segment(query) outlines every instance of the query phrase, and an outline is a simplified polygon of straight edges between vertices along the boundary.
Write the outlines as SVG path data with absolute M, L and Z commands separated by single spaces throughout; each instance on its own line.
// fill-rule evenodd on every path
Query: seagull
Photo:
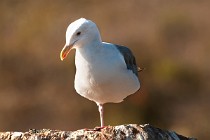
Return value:
M 140 89 L 140 82 L 138 76 L 139 67 L 136 64 L 135 58 L 130 49 L 126 47 L 105 42 L 102 42 L 99 30 L 96 24 L 92 21 L 84 18 L 80 18 L 69 25 L 66 32 L 66 43 L 60 53 L 60 58 L 62 61 L 66 58 L 68 54 L 72 49 L 76 49 L 75 57 L 75 61 L 76 71 L 74 85 L 76 92 L 82 96 L 96 103 L 100 114 L 100 119 L 101 127 L 104 127 L 104 112 L 103 105 L 106 103 L 117 103 L 121 102 L 128 96 L 134 93 Z

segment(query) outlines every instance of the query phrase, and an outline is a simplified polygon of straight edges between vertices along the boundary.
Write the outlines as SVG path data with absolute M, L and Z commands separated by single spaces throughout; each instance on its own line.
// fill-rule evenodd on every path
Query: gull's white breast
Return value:
M 81 48 L 76 50 L 75 65 L 76 65 L 75 86 L 76 91 L 82 96 L 97 103 L 104 104 L 104 103 L 113 102 L 115 103 L 120 102 L 129 95 L 134 93 L 140 88 L 140 84 L 138 78 L 132 71 L 127 69 L 123 56 L 120 53 L 112 44 L 103 43 L 102 46 L 95 49 L 83 50 Z

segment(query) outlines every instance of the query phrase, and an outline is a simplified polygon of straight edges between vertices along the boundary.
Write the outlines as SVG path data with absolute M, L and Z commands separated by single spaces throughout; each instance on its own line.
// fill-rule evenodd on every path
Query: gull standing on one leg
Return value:
M 90 20 L 84 18 L 80 18 L 69 25 L 66 32 L 66 43 L 60 54 L 61 61 L 66 58 L 71 49 L 76 49 L 75 62 L 76 68 L 76 72 L 74 85 L 77 93 L 86 98 L 97 103 L 100 115 L 101 127 L 104 127 L 103 108 L 104 103 L 118 103 L 123 101 L 123 99 L 139 90 L 140 86 L 140 82 L 138 78 L 138 68 L 136 64 L 135 58 L 129 48 L 109 43 L 102 42 L 100 34 L 98 29 L 95 23 Z

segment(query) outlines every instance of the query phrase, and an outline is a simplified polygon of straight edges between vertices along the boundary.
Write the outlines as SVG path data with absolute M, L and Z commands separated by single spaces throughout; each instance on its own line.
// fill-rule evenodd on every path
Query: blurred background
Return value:
M 74 59 L 75 51 L 71 52 L 67 59 L 63 62 L 60 61 L 59 54 L 65 43 L 65 34 L 67 26 L 76 19 L 83 17 L 93 20 L 99 27 L 103 41 L 128 46 L 132 50 L 136 57 L 138 65 L 147 69 L 139 74 L 141 81 L 141 90 L 133 95 L 128 97 L 125 101 L 119 104 L 105 104 L 105 125 L 117 125 L 131 123 L 143 124 L 148 123 L 161 128 L 166 129 L 173 130 L 183 135 L 196 137 L 202 139 L 207 139 L 210 131 L 210 111 L 209 109 L 210 103 L 210 20 L 209 16 L 210 10 L 210 1 L 206 0 L 187 0 L 183 1 L 153 0 L 148 1 L 138 0 L 120 0 L 122 1 L 112 0 L 100 1 L 94 0 L 79 0 L 75 1 L 65 0 L 27 0 L 1 0 L 0 5 L 0 131 L 26 131 L 32 128 L 40 129 L 45 128 L 67 130 L 75 130 L 85 128 L 93 128 L 100 125 L 98 110 L 96 104 L 82 97 L 75 92 L 73 85 L 75 72 Z

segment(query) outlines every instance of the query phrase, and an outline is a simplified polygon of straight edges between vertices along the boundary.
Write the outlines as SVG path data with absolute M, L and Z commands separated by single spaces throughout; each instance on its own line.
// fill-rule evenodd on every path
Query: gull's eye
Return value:
M 78 37 L 81 33 L 82 32 L 77 32 L 76 34 Z

